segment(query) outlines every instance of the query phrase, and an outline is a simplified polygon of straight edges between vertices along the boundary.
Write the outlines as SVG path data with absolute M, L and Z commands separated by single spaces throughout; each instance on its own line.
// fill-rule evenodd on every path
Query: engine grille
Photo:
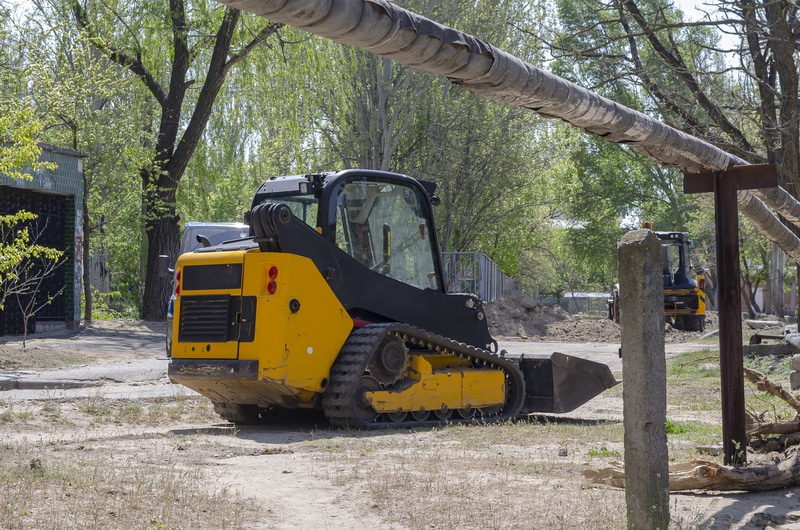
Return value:
M 209 295 L 205 296 L 185 296 L 180 298 L 180 317 L 178 341 L 183 342 L 227 342 L 229 335 L 229 330 L 236 327 L 229 317 L 231 304 L 240 299 L 225 295 Z

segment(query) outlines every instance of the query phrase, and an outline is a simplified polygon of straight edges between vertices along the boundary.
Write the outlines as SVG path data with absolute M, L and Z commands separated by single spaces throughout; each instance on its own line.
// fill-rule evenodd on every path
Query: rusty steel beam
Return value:
M 703 172 L 684 179 L 684 193 L 714 193 L 715 211 L 720 359 L 724 464 L 746 464 L 746 451 L 747 441 L 745 425 L 744 379 L 741 310 L 738 215 L 738 194 L 747 189 L 775 187 L 778 182 L 777 167 L 773 164 L 732 167 L 726 171 L 715 171 Z

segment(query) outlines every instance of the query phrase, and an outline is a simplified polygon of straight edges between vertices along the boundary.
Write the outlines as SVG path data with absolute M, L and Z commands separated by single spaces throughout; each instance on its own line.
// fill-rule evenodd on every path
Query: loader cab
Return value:
M 438 199 L 434 194 L 436 183 L 416 180 L 400 174 L 368 170 L 347 170 L 343 172 L 272 178 L 263 183 L 254 197 L 253 206 L 268 203 L 282 203 L 287 205 L 295 216 L 313 228 L 332 245 L 349 255 L 371 271 L 397 280 L 420 289 L 444 292 L 441 263 L 433 219 L 432 204 L 438 204 Z
M 664 284 L 664 288 L 687 288 L 696 287 L 696 282 L 691 278 L 689 258 L 689 252 L 692 242 L 689 238 L 689 234 L 684 232 L 655 232 L 661 241 L 662 247 L 662 253 Z
M 439 254 L 433 230 L 433 219 L 429 201 L 425 191 L 413 181 L 392 176 L 362 176 L 355 174 L 340 179 L 323 193 L 324 216 L 323 234 L 341 250 L 353 257 L 370 270 L 421 289 L 441 290 Z

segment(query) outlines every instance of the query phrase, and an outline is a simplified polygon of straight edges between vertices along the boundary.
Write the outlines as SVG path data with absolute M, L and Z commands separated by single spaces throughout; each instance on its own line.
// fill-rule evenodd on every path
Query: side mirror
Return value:
M 169 256 L 165 255 L 159 255 L 157 259 L 157 268 L 159 277 L 168 277 L 174 274 L 174 269 L 169 268 L 170 260 Z
M 209 238 L 201 234 L 197 234 L 196 237 L 197 242 L 201 244 L 204 248 L 212 246 L 210 241 Z

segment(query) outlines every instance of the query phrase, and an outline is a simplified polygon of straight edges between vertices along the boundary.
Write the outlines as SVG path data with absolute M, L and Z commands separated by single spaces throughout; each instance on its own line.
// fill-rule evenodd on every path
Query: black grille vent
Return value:
M 229 317 L 231 305 L 235 300 L 238 306 L 238 297 L 233 298 L 228 295 L 215 295 L 211 296 L 180 297 L 180 317 L 179 342 L 227 342 L 232 323 Z

